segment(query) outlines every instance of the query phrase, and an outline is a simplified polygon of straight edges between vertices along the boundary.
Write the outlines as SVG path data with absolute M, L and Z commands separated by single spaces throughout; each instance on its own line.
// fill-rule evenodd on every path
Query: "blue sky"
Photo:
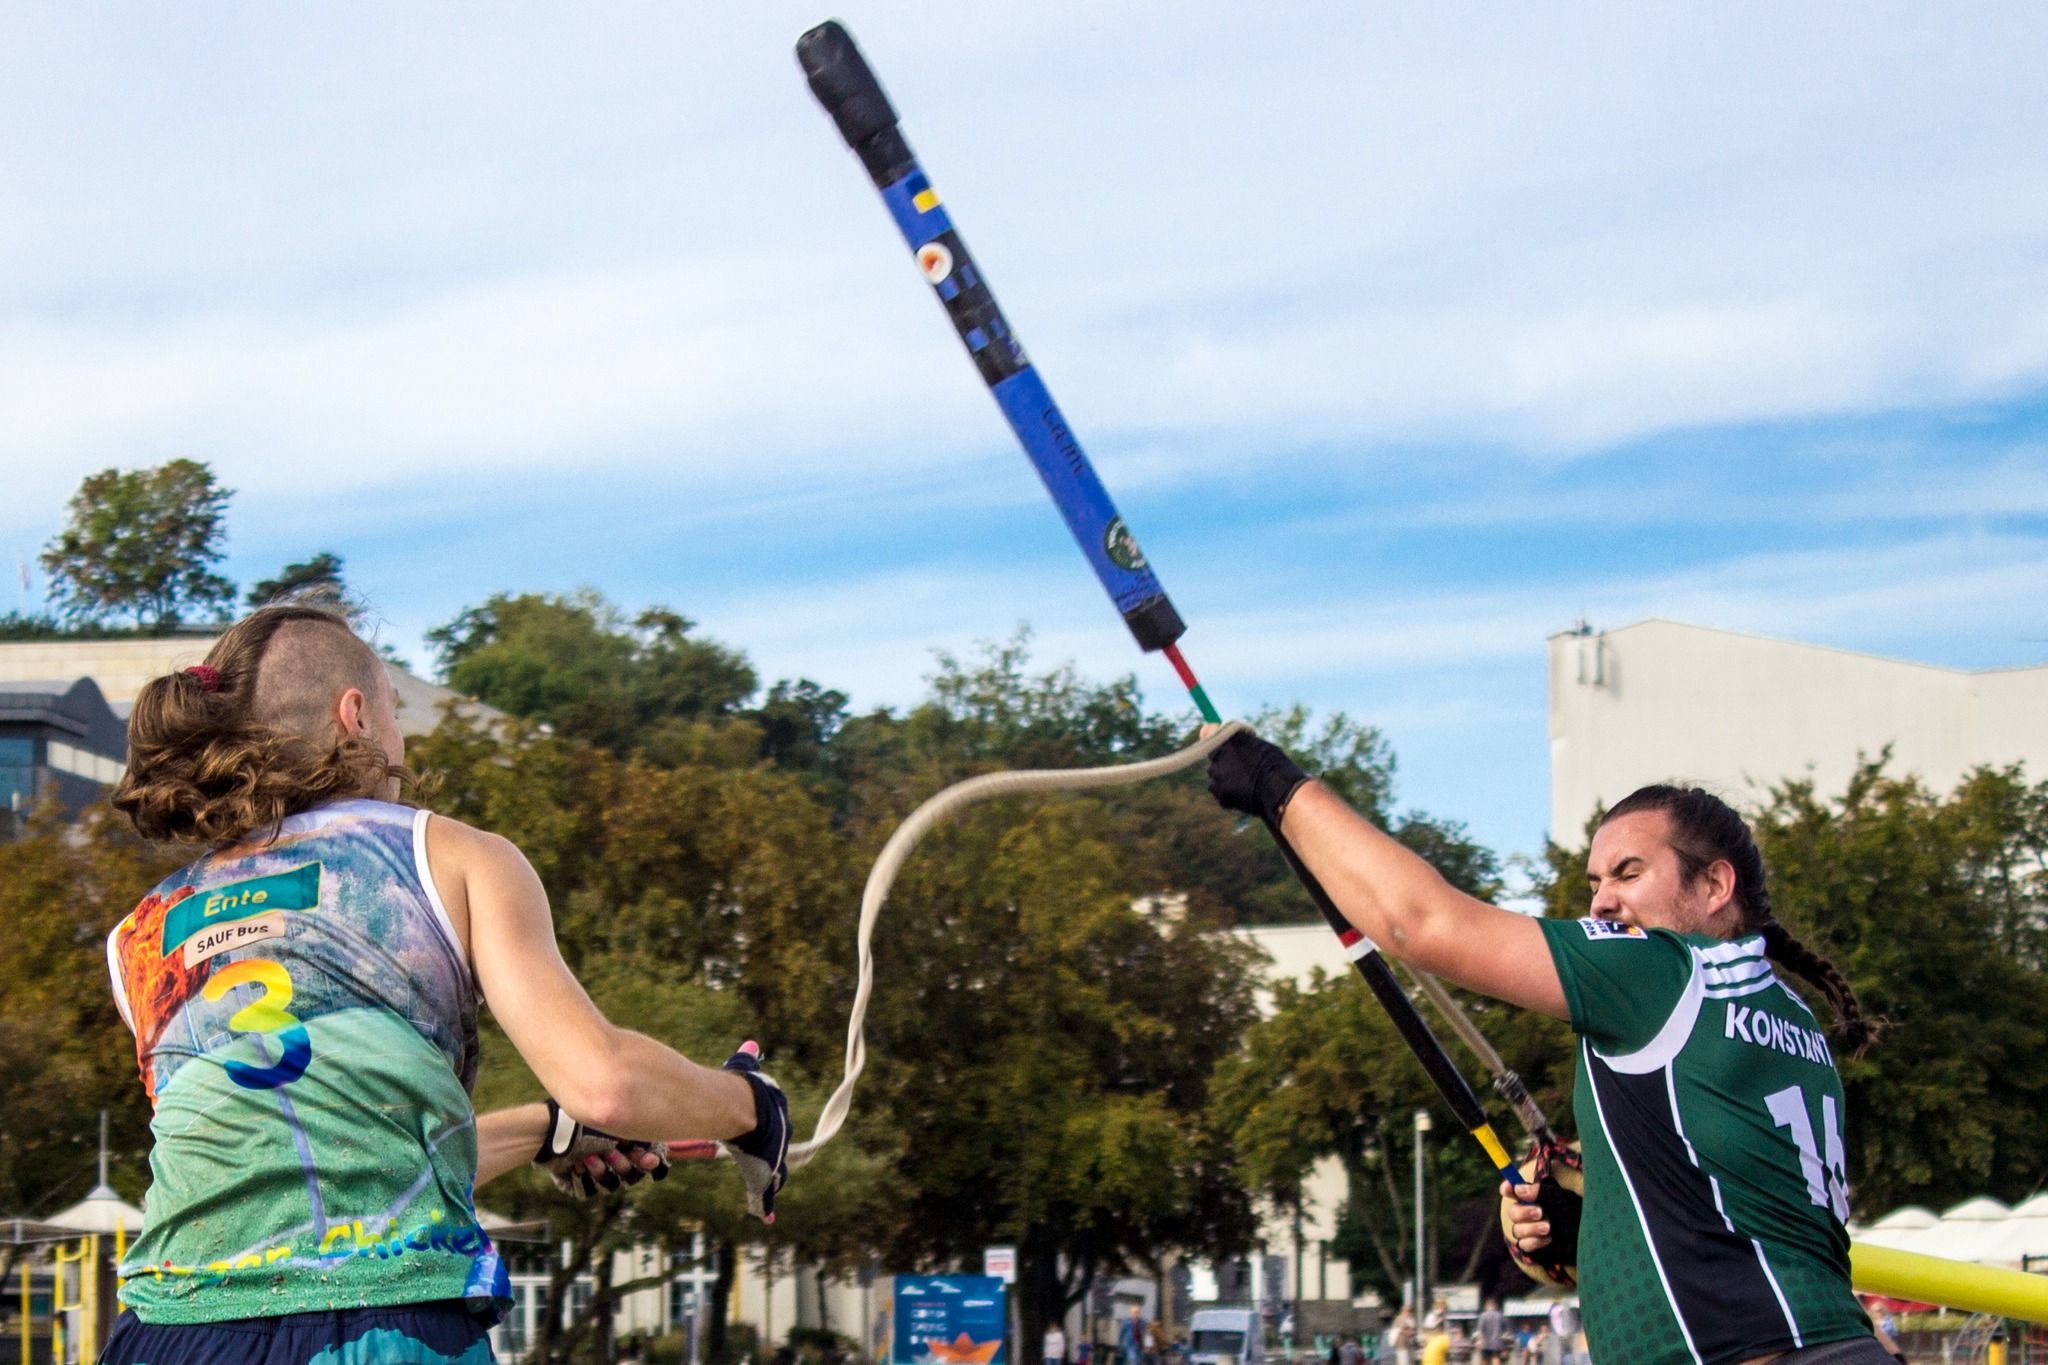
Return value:
M 2032 66 L 2048 35 L 2038 6 L 1425 6 L 1158 4 L 922 7 L 850 1 L 841 8 L 1017 327 L 1192 627 L 1185 648 L 1227 710 L 1298 699 L 1379 722 L 1400 751 L 1403 795 L 1514 851 L 1540 843 L 1547 804 L 1542 640 L 1584 614 L 1601 626 L 1655 614 L 1978 668 L 2048 655 L 2048 95 Z M 1138 675 L 1161 704 L 1175 698 L 1164 666 L 1135 656 L 852 160 L 802 87 L 789 47 L 824 12 L 770 0 L 744 6 L 679 5 L 17 5 L 0 79 L 0 554 L 31 560 L 84 473 L 194 455 L 237 490 L 229 571 L 245 582 L 322 548 L 340 552 L 400 647 L 488 592 L 596 586 L 629 605 L 668 602 L 778 675 L 810 675 L 873 705 L 915 698 L 932 652 L 1034 624 L 1042 657 Z

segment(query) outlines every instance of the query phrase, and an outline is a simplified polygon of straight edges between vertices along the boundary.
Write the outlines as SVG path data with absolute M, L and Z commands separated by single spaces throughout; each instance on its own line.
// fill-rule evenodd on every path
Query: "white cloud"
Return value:
M 1347 6 L 1047 6 L 955 16 L 937 33 L 920 7 L 874 4 L 849 13 L 1037 356 L 1097 443 L 1167 432 L 1215 468 L 1241 447 L 1487 439 L 1560 455 L 1675 426 L 1973 400 L 2048 379 L 2048 96 L 2016 53 L 2038 49 L 2048 19 L 2025 6 L 1979 7 L 1932 23 L 1908 6 L 1839 14 L 1738 6 L 1656 11 L 1585 5 L 1523 17 L 1465 5 L 1402 14 Z M 30 467 L 43 500 L 91 467 L 183 450 L 216 458 L 248 486 L 342 456 L 373 481 L 574 461 L 621 468 L 651 457 L 783 467 L 947 462 L 1000 437 L 860 174 L 803 91 L 787 47 L 806 19 L 789 6 L 684 14 L 652 7 L 425 12 L 399 7 L 250 8 L 113 25 L 91 10 L 39 10 L 1 59 L 0 113 L 28 132 L 2 152 L 0 459 Z

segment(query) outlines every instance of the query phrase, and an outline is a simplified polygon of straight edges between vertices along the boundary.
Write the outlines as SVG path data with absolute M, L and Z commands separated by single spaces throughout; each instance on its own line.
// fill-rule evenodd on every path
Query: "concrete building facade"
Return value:
M 39 801 L 53 797 L 75 815 L 123 774 L 126 752 L 126 727 L 89 676 L 41 681 L 0 681 L 0 838 L 8 837 Z
M 1740 805 L 1767 801 L 1771 786 L 1810 775 L 1822 795 L 1840 793 L 1859 761 L 1891 748 L 1893 774 L 1916 774 L 1933 790 L 1946 793 L 1978 766 L 2023 763 L 2036 778 L 2048 775 L 2048 666 L 1971 672 L 1651 618 L 1607 632 L 1583 628 L 1549 637 L 1548 678 L 1552 839 L 1576 847 L 1593 812 L 1649 782 L 1683 780 L 1706 785 Z
M 209 634 L 100 640 L 65 640 L 0 643 L 0 683 L 90 678 L 115 714 L 125 720 L 134 698 L 145 683 L 157 677 L 201 662 L 218 638 Z M 398 697 L 400 727 L 409 738 L 427 734 L 439 723 L 443 706 L 454 703 L 463 714 L 489 719 L 502 714 L 387 661 L 386 667 Z

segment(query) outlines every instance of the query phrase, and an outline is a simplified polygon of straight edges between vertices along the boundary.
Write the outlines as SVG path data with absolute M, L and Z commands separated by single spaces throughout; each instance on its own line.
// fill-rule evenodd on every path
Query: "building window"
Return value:
M 506 1354 L 509 1359 L 515 1360 L 524 1355 L 528 1347 L 530 1317 L 534 1296 L 530 1285 L 514 1283 L 511 1288 L 513 1302 L 503 1318 Z
M 569 1286 L 569 1292 L 563 1305 L 564 1317 L 561 1325 L 565 1330 L 586 1314 L 594 1296 L 594 1281 L 586 1278 L 579 1278 Z
M 23 811 L 33 804 L 35 794 L 34 739 L 20 737 L 0 737 L 0 809 Z
M 104 785 L 113 785 L 119 781 L 126 765 L 116 760 L 54 740 L 49 743 L 49 767 Z

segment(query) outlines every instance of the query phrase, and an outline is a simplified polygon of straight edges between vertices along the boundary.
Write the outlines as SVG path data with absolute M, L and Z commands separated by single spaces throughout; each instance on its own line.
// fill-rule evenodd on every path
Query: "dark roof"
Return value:
M 0 681 L 0 724 L 25 724 L 43 726 L 65 735 L 74 746 L 111 758 L 126 760 L 126 723 L 109 706 L 96 683 L 89 678 L 40 681 Z

